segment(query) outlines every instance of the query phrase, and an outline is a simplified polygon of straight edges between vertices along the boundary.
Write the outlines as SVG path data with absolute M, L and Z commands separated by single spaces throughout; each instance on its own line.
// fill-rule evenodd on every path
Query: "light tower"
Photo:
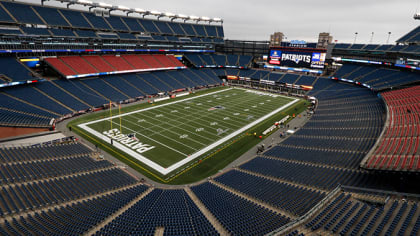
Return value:
M 416 12 L 418 13 L 415 13 L 413 18 L 416 20 L 420 20 L 420 12 Z

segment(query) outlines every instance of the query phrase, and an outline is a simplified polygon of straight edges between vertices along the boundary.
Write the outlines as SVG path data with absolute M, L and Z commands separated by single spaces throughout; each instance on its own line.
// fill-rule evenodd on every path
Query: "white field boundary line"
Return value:
M 114 142 L 114 146 L 130 155 L 136 159 L 147 165 L 151 168 L 163 175 L 166 175 L 191 161 L 197 158 L 227 141 L 261 122 L 270 117 L 299 101 L 299 99 L 294 99 L 294 100 L 285 105 L 258 119 L 239 129 L 225 137 L 206 147 L 193 154 L 182 160 L 166 168 L 163 167 L 140 154 L 118 142 Z M 93 121 L 78 125 L 81 128 L 109 143 L 112 142 L 110 138 L 87 126 L 89 125 L 111 119 L 109 118 L 105 118 L 95 121 Z M 160 107 L 184 101 L 193 99 L 199 97 L 199 96 L 195 97 L 191 98 L 174 102 L 140 110 L 113 117 L 114 118 L 126 115 L 140 112 L 146 110 L 154 109 Z M 229 89 L 225 90 L 219 91 L 209 94 L 199 95 L 204 96 L 231 90 Z M 163 147 L 167 145 L 162 144 Z

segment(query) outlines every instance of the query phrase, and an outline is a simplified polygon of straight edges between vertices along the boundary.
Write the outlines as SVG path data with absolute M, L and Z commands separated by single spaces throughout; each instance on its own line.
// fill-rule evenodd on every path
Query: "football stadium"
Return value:
M 417 26 L 390 42 L 391 32 L 387 34 L 387 43 L 374 43 L 374 31 L 368 43 L 359 43 L 355 32 L 353 43 L 337 42 L 330 33 L 320 32 L 317 40 L 288 39 L 282 32 L 275 32 L 268 41 L 228 39 L 230 34 L 223 18 L 200 17 L 84 0 L 36 0 L 18 1 L 0 0 L 0 235 L 286 235 L 290 236 L 303 235 L 420 235 L 420 68 L 420 13 L 413 15 Z

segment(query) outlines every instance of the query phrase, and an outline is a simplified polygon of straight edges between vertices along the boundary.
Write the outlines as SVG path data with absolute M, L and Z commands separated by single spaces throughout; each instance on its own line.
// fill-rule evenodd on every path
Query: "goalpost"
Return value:
M 112 131 L 113 127 L 112 129 L 113 126 L 112 113 L 112 104 L 111 100 L 109 104 L 110 118 L 110 127 Z M 122 120 L 121 116 L 122 118 L 121 113 L 121 104 L 119 104 L 119 123 L 120 127 L 119 127 L 121 134 L 122 132 Z

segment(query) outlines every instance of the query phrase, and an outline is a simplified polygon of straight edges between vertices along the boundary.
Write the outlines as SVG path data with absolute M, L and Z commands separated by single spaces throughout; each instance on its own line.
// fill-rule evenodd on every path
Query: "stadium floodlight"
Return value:
M 89 12 L 91 12 L 92 9 L 95 8 L 100 7 L 98 3 L 92 3 L 89 8 Z
M 112 5 L 110 4 L 105 3 L 101 2 L 100 2 L 97 4 L 101 7 L 106 8 L 112 8 Z
M 414 17 L 415 20 L 420 20 L 420 12 L 419 12 L 415 14 Z
M 91 5 L 94 3 L 92 1 L 86 0 L 77 0 L 77 3 L 83 5 Z
M 193 16 L 189 16 L 189 19 L 192 20 L 197 20 L 201 19 L 197 16 L 191 15 Z
M 151 13 L 149 14 L 153 15 L 158 16 L 162 15 L 162 13 L 158 11 L 154 10 L 153 10 L 149 12 Z
M 134 8 L 134 12 L 142 14 L 146 12 L 144 9 L 138 8 Z
M 77 4 L 78 3 L 77 0 L 67 0 L 69 1 L 65 1 L 63 2 L 67 2 L 67 7 L 68 9 L 70 5 Z
M 176 15 L 176 16 L 172 18 L 172 22 L 174 19 L 180 19 L 184 20 L 185 23 L 189 18 L 187 15 L 179 14 Z
M 212 21 L 215 22 L 219 22 L 223 23 L 223 20 L 220 18 L 213 18 Z
M 167 12 L 163 14 L 165 15 L 163 16 L 169 17 L 173 17 L 177 16 L 173 13 Z
M 118 10 L 123 11 L 128 11 L 131 9 L 129 8 L 124 6 L 118 5 L 117 8 Z
M 189 17 L 187 15 L 179 14 L 175 16 L 178 18 L 183 19 L 188 19 Z
M 199 20 L 202 21 L 211 21 L 211 18 L 204 16 L 202 18 L 201 16 Z

